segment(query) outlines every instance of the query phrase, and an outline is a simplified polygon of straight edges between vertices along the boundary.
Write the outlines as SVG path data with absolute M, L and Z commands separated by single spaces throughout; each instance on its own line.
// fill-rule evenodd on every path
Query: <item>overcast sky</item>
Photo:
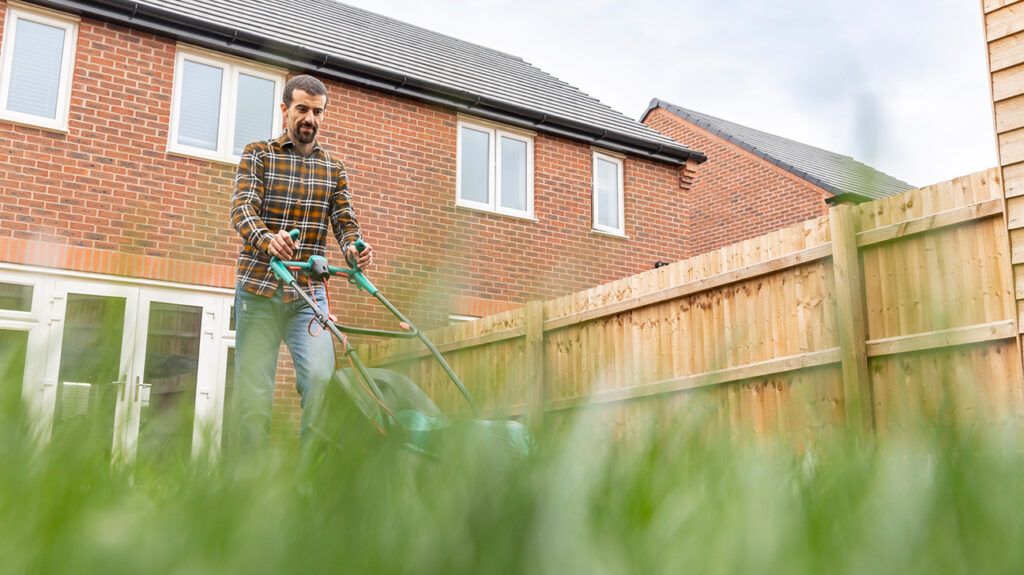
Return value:
M 628 116 L 638 119 L 654 97 L 691 109 L 853 157 L 919 187 L 995 166 L 995 146 L 980 5 L 977 0 L 675 0 L 572 0 L 568 1 L 490 0 L 467 3 L 444 0 L 344 0 L 349 4 L 515 55 L 590 94 Z

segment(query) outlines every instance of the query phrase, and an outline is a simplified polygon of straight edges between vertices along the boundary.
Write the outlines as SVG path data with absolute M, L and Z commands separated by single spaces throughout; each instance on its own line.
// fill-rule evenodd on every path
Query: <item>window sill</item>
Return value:
M 593 228 L 589 231 L 593 234 L 614 238 L 626 240 L 632 239 L 623 233 L 613 232 L 604 230 L 594 229 Z
M 464 210 L 479 213 L 488 214 L 500 217 L 536 223 L 540 221 L 534 216 L 524 215 L 519 215 L 502 212 L 459 204 L 457 202 L 456 206 L 456 210 Z
M 31 128 L 57 134 L 68 135 L 69 131 L 68 126 L 58 126 L 48 125 L 40 123 L 36 123 L 21 116 L 13 117 L 4 112 L 0 112 L 0 121 L 8 122 L 17 126 Z
M 181 158 L 202 160 L 236 168 L 240 162 L 240 158 L 233 160 L 213 155 L 198 154 L 175 149 L 167 148 L 167 155 Z

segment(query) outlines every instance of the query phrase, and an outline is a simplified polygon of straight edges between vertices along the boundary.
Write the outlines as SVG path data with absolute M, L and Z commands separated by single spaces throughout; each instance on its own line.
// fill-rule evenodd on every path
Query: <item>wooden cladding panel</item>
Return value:
M 1024 129 L 1018 129 L 1003 133 L 998 135 L 999 143 L 1000 163 L 1004 165 L 1012 164 L 1024 161 Z
M 1014 289 L 1015 297 L 1018 301 L 1024 299 L 1024 264 L 1018 264 L 1013 266 Z
M 1024 94 L 1024 64 L 1020 64 L 997 72 L 992 72 L 992 87 L 993 97 L 996 102 Z
M 1009 230 L 1014 230 L 1024 228 L 1024 196 L 1017 196 L 1019 197 L 1007 198 L 1006 203 L 1006 207 L 1007 225 Z
M 1020 0 L 983 0 L 983 9 L 986 14 L 999 9 L 1005 6 L 1018 2 Z
M 1024 32 L 1019 32 L 989 43 L 991 72 L 998 71 L 1019 64 L 1024 63 Z
M 1015 265 L 1020 264 L 1024 264 L 1024 229 L 1009 230 L 1011 253 L 1011 263 Z
M 996 130 L 1000 133 L 1004 133 L 1024 127 L 1024 96 L 1018 96 L 995 103 Z
M 1018 2 L 1017 3 L 1009 4 L 997 10 L 990 12 L 986 15 L 985 22 L 986 37 L 989 43 L 1024 30 L 1024 3 Z
M 1024 195 L 1024 163 L 1010 165 L 1006 165 L 1002 168 L 1005 185 L 1005 194 L 1006 198 L 1010 198 Z

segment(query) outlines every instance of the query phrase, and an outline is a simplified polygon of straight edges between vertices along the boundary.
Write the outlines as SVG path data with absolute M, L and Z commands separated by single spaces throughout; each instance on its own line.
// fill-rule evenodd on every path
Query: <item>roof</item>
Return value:
M 517 57 L 331 0 L 30 0 L 36 3 L 139 29 L 219 51 L 452 108 L 463 113 L 676 164 L 692 158 L 702 162 L 705 156 L 693 151 Z M 311 22 L 312 31 L 297 24 Z
M 726 140 L 835 195 L 851 194 L 866 199 L 876 199 L 890 196 L 916 187 L 857 161 L 853 158 L 835 153 L 684 108 L 655 98 L 651 102 L 642 119 L 655 109 L 661 108 Z

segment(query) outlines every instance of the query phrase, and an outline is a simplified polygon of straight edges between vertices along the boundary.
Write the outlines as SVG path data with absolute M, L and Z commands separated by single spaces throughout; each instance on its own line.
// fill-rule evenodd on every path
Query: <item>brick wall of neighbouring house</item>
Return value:
M 535 142 L 535 222 L 455 208 L 456 115 L 449 110 L 338 83 L 328 83 L 330 101 L 321 141 L 347 164 L 356 207 L 368 241 L 376 247 L 378 258 L 371 279 L 416 322 L 427 327 L 446 323 L 448 313 L 471 314 L 505 309 L 512 303 L 564 294 L 650 269 L 656 260 L 677 260 L 692 252 L 686 248 L 688 208 L 675 166 L 634 158 L 625 159 L 625 208 L 627 240 L 591 232 L 591 147 L 564 139 L 537 134 Z M 0 121 L 0 260 L 171 281 L 231 287 L 239 239 L 227 223 L 234 166 L 167 154 L 175 44 L 172 40 L 87 19 L 80 23 L 67 135 Z M 387 313 L 338 281 L 334 291 L 335 311 L 354 323 L 383 321 Z M 336 245 L 327 257 L 339 258 Z
M 648 114 L 643 123 L 691 148 L 704 152 L 709 159 L 696 167 L 690 195 L 690 232 L 688 244 L 692 254 L 706 252 L 745 239 L 758 236 L 788 225 L 817 217 L 828 212 L 824 200 L 830 194 L 757 156 L 661 108 L 657 108 Z

